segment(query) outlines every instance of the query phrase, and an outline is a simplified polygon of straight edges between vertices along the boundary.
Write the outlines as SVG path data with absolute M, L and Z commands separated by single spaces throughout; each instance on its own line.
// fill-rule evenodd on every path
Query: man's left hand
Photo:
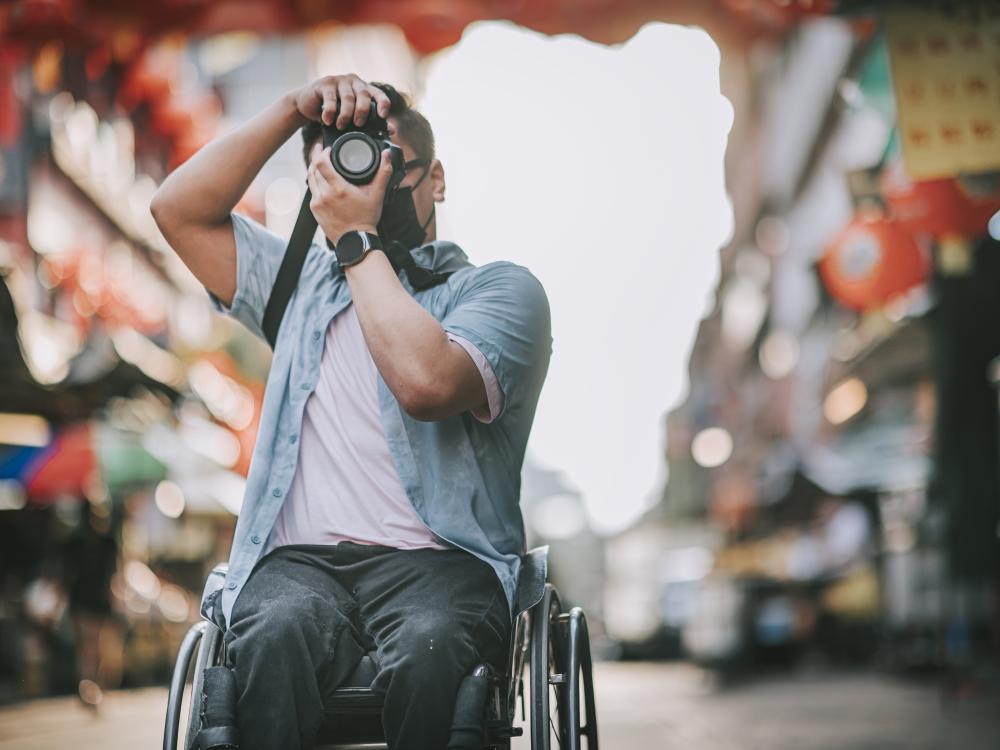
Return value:
M 333 168 L 330 157 L 332 150 L 328 147 L 317 154 L 308 167 L 307 179 L 311 194 L 310 208 L 330 243 L 336 243 L 342 235 L 349 231 L 356 230 L 377 233 L 376 228 L 382 212 L 385 191 L 392 173 L 392 167 L 388 151 L 383 151 L 379 169 L 370 183 L 363 185 L 356 185 L 347 181 Z

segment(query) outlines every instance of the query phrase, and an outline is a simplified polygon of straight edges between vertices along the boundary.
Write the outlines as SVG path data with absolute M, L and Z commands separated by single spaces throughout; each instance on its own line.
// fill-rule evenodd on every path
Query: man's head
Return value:
M 436 240 L 436 220 L 431 219 L 435 203 L 443 202 L 445 194 L 445 181 L 443 167 L 435 155 L 435 145 L 433 132 L 427 119 L 413 107 L 410 99 L 387 83 L 371 83 L 386 94 L 390 101 L 388 123 L 390 139 L 402 148 L 406 162 L 422 160 L 427 166 L 415 166 L 408 170 L 399 187 L 413 187 L 413 199 L 418 219 L 423 223 L 430 219 L 427 229 L 426 241 Z M 307 165 L 317 158 L 322 150 L 322 127 L 318 121 L 309 121 L 302 129 L 304 159 Z

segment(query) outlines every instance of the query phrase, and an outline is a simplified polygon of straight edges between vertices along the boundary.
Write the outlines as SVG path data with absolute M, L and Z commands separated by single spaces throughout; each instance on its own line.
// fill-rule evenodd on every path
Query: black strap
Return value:
M 262 321 L 262 330 L 271 348 L 275 348 L 279 329 L 287 306 L 299 280 L 303 266 L 317 228 L 317 222 L 310 208 L 311 192 L 307 189 L 264 313 Z M 414 290 L 419 291 L 430 288 L 446 281 L 451 272 L 441 273 L 417 265 L 409 250 L 397 242 L 388 242 L 384 250 L 396 272 L 402 268 Z
M 395 241 L 390 241 L 383 250 L 389 258 L 391 263 L 395 269 L 402 269 L 406 274 L 407 278 L 414 290 L 419 291 L 430 288 L 444 282 L 450 276 L 450 272 L 442 273 L 436 272 L 418 265 L 409 250 L 400 243 Z
M 307 187 L 304 198 L 265 310 L 262 322 L 262 329 L 266 339 L 273 350 L 276 345 L 279 328 L 290 298 L 296 287 L 310 246 L 317 229 L 317 222 L 310 209 L 311 193 Z

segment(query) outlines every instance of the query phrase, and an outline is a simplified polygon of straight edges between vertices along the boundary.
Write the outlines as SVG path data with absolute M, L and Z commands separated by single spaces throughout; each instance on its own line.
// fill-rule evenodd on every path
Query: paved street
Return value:
M 992 750 L 1000 746 L 1000 713 L 996 690 L 943 707 L 935 684 L 902 681 L 870 673 L 842 674 L 807 674 L 761 678 L 719 691 L 701 671 L 685 665 L 607 663 L 598 666 L 598 694 L 603 747 L 609 750 L 632 750 L 640 748 L 682 748 L 686 750 L 808 750 L 812 749 L 883 750 Z M 97 716 L 91 715 L 73 699 L 49 699 L 0 709 L 0 750 L 114 750 L 118 748 L 156 748 L 161 741 L 164 690 L 148 689 L 108 695 Z

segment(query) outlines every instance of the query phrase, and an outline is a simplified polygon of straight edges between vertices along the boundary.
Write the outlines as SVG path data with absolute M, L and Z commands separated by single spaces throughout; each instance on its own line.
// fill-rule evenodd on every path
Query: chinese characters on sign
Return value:
M 953 177 L 959 174 L 1000 170 L 1000 8 L 982 10 L 976 18 L 927 12 L 903 12 L 889 15 L 888 43 L 896 96 L 899 128 L 905 164 L 910 178 L 917 180 Z

